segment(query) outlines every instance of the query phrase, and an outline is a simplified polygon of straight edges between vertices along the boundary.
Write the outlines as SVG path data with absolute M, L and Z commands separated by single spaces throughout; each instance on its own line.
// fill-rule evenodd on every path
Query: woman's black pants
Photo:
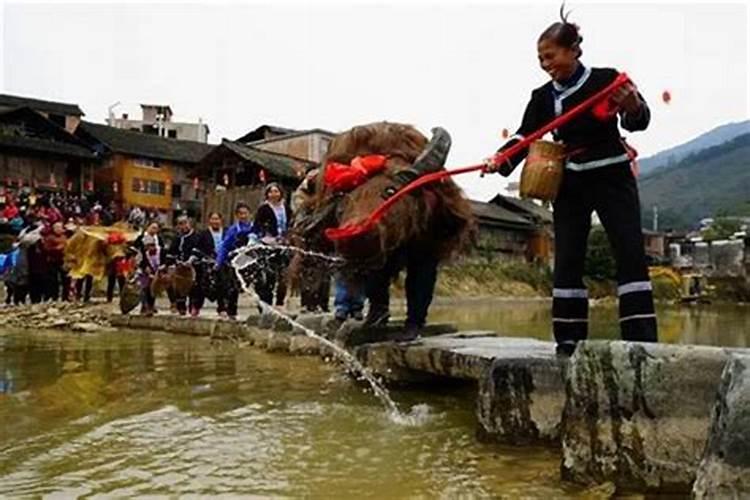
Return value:
M 596 212 L 607 234 L 617 265 L 619 320 L 622 340 L 657 342 L 657 324 L 643 241 L 637 183 L 627 162 L 583 171 L 573 171 L 566 168 L 558 197 L 554 204 L 555 259 L 553 299 L 553 332 L 557 342 L 585 340 L 588 333 L 588 294 L 583 282 L 584 267 L 592 212 Z

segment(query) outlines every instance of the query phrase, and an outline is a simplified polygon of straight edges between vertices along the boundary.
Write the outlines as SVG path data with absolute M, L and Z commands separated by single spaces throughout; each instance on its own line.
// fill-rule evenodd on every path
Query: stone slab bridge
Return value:
M 750 498 L 750 350 L 691 345 L 646 344 L 617 341 L 583 341 L 571 359 L 556 356 L 553 343 L 534 339 L 506 337 L 487 331 L 457 332 L 451 324 L 428 325 L 421 339 L 401 344 L 388 339 L 400 329 L 399 325 L 365 330 L 352 321 L 341 325 L 327 315 L 302 315 L 295 321 L 344 346 L 375 374 L 391 384 L 438 384 L 446 378 L 475 381 L 479 387 L 476 408 L 479 438 L 513 445 L 542 444 L 562 447 L 561 478 L 587 486 L 610 482 L 623 492 L 691 494 L 696 498 Z M 242 340 L 265 350 L 300 355 L 333 356 L 328 348 L 279 315 L 252 316 L 244 323 L 223 320 L 166 316 L 153 317 L 117 315 L 110 318 L 113 326 L 228 339 Z

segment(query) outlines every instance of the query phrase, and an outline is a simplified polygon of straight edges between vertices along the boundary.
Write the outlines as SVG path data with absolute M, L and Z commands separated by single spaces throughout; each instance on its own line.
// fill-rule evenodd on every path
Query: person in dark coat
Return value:
M 175 296 L 175 303 L 179 314 L 185 314 L 188 310 L 188 299 L 189 301 L 189 311 L 191 316 L 198 316 L 205 301 L 204 286 L 201 285 L 201 281 L 206 279 L 206 275 L 203 271 L 203 265 L 198 265 L 204 258 L 213 256 L 214 250 L 214 243 L 209 234 L 204 231 L 196 232 L 190 218 L 186 216 L 179 216 L 176 225 L 178 234 L 171 244 L 167 252 L 167 260 L 174 264 L 192 266 L 195 271 L 195 278 L 187 297 Z
M 657 324 L 642 235 L 638 192 L 634 171 L 631 167 L 634 152 L 622 140 L 618 125 L 631 132 L 647 129 L 651 113 L 643 98 L 632 84 L 626 84 L 613 94 L 611 100 L 618 108 L 618 114 L 606 117 L 595 116 L 591 111 L 580 115 L 553 132 L 554 139 L 564 144 L 568 153 L 561 187 L 554 204 L 555 255 L 553 301 L 553 330 L 560 354 L 571 355 L 578 341 L 588 338 L 588 292 L 582 280 L 592 211 L 596 211 L 608 235 L 616 257 L 621 335 L 624 340 L 657 342 Z M 612 83 L 619 74 L 615 69 L 586 67 L 580 60 L 582 39 L 578 26 L 567 21 L 561 10 L 562 20 L 551 25 L 539 37 L 537 49 L 541 67 L 550 77 L 550 81 L 533 91 L 518 131 L 500 150 L 506 149 Z M 524 150 L 500 165 L 489 159 L 488 168 L 507 176 L 526 155 Z
M 221 293 L 220 286 L 219 274 L 215 269 L 204 266 L 207 281 L 204 292 L 209 300 L 216 301 L 217 305 L 217 313 L 222 317 L 226 312 L 226 298 L 224 293 Z M 208 226 L 204 231 L 213 244 L 213 251 L 210 256 L 213 260 L 217 259 L 217 254 L 227 230 L 224 226 L 224 220 L 222 214 L 218 212 L 209 213 Z
M 254 231 L 260 241 L 270 247 L 285 244 L 289 222 L 291 218 L 291 211 L 285 202 L 283 189 L 276 183 L 270 183 L 266 186 L 264 194 L 265 200 L 257 209 L 254 221 Z M 256 293 L 263 302 L 279 307 L 283 307 L 286 294 L 286 270 L 289 264 L 288 257 L 282 250 L 270 253 L 267 263 L 268 268 L 263 273 L 259 273 L 255 286 Z

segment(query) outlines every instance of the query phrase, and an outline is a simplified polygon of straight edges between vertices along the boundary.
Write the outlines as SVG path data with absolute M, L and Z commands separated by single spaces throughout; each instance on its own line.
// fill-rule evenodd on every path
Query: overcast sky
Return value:
M 448 168 L 476 163 L 499 147 L 503 127 L 515 131 L 532 89 L 547 81 L 536 59 L 536 41 L 542 29 L 557 20 L 558 2 L 432 2 L 426 1 L 321 3 L 279 1 L 263 3 L 185 4 L 112 4 L 20 3 L 0 0 L 1 36 L 0 82 L 3 92 L 80 104 L 89 121 L 104 122 L 109 104 L 123 102 L 114 111 L 138 117 L 140 102 L 171 104 L 176 122 L 202 119 L 210 126 L 209 142 L 219 142 L 222 137 L 234 139 L 263 123 L 299 129 L 320 128 L 336 131 L 376 120 L 411 122 L 428 135 L 430 127 L 442 124 L 454 137 Z M 629 72 L 652 107 L 653 119 L 648 132 L 631 135 L 632 143 L 644 157 L 687 140 L 718 125 L 749 118 L 747 3 L 631 3 L 625 4 L 570 2 L 571 19 L 581 25 L 585 65 L 614 67 Z M 462 176 L 458 181 L 473 198 L 486 199 L 503 189 L 507 181 L 499 176 Z M 660 101 L 663 90 L 673 93 L 671 105 Z

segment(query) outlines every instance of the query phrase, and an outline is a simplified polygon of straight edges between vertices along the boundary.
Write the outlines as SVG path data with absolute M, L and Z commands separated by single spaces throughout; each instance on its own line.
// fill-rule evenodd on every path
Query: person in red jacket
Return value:
M 58 221 L 53 224 L 49 233 L 43 237 L 42 242 L 43 252 L 47 262 L 49 272 L 45 295 L 44 293 L 45 300 L 68 300 L 69 280 L 67 273 L 63 267 L 64 251 L 67 242 L 67 238 L 62 221 Z

